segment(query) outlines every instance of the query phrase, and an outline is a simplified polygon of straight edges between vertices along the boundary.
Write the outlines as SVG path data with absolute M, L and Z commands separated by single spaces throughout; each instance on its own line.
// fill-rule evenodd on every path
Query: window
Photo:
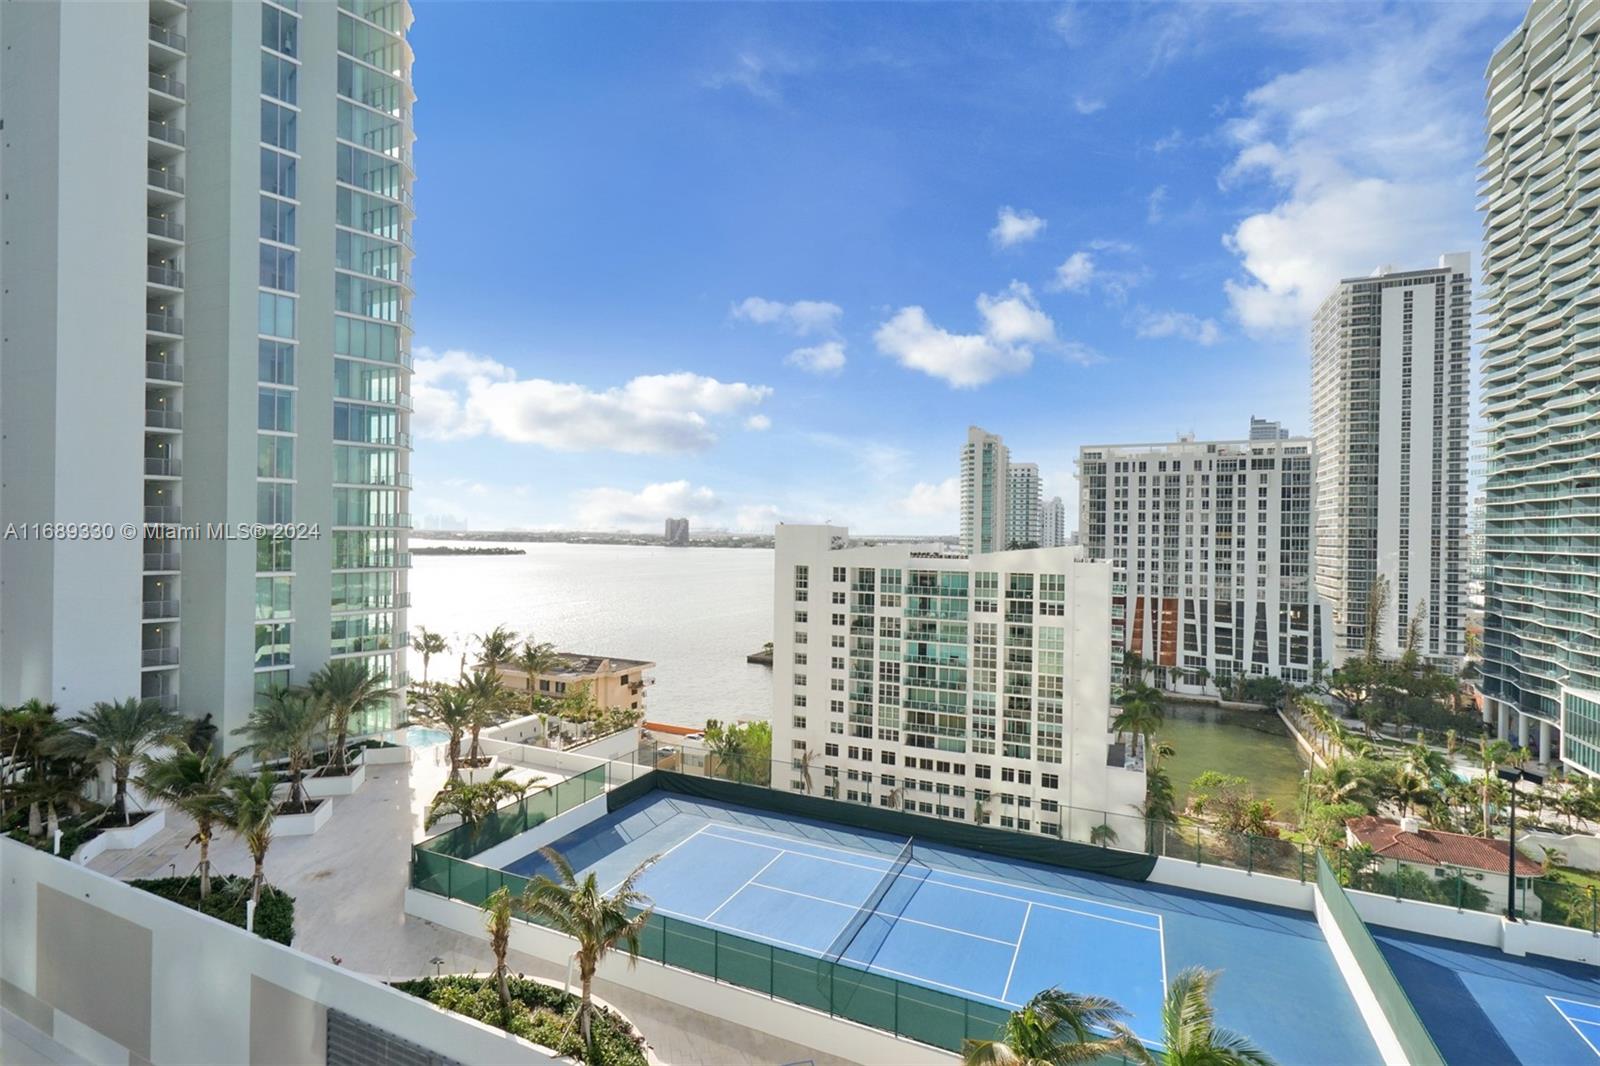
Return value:
M 258 477 L 274 479 L 288 479 L 293 477 L 293 437 L 270 434 L 258 434 Z
M 293 339 L 296 335 L 295 319 L 296 301 L 292 297 L 260 292 L 258 296 L 258 332 L 263 335 L 281 337 Z
M 261 117 L 260 140 L 264 143 L 295 152 L 297 145 L 297 112 L 273 102 L 264 100 L 261 107 Z
M 261 160 L 260 186 L 263 191 L 293 199 L 296 195 L 296 169 L 297 161 L 292 157 L 265 147 L 261 149 Z
M 292 432 L 294 428 L 293 405 L 293 392 L 271 388 L 260 388 L 258 392 L 258 429 L 282 432 Z
M 266 4 L 262 4 L 262 41 L 263 45 L 292 58 L 297 55 L 297 37 L 299 22 L 298 17 Z
M 295 290 L 295 268 L 296 252 L 263 242 L 259 247 L 259 283 L 262 287 L 287 291 L 291 292 Z M 261 332 L 272 332 L 267 329 Z
M 292 491 L 294 486 L 290 483 L 259 481 L 257 485 L 258 498 L 257 519 L 259 523 L 272 525 L 292 522 Z
M 294 381 L 294 361 L 295 345 L 263 339 L 258 342 L 258 379 L 265 383 L 284 385 L 292 385 Z
M 288 245 L 296 244 L 295 205 L 269 196 L 262 196 L 260 212 L 260 236 L 265 239 Z
M 261 90 L 262 94 L 292 104 L 296 103 L 298 66 L 278 56 L 263 51 L 262 58 L 262 75 Z

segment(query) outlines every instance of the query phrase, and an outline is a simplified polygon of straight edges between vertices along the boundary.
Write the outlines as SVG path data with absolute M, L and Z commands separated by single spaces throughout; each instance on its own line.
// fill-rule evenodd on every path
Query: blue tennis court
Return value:
M 1552 996 L 1546 996 L 1548 1001 L 1566 1021 L 1596 1056 L 1600 1058 L 1600 1005 Z

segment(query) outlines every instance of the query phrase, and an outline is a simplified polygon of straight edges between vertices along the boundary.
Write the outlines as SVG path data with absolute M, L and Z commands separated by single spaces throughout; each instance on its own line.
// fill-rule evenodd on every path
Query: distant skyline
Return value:
M 954 533 L 958 455 L 968 424 L 984 426 L 1041 469 L 1045 496 L 1061 495 L 1076 526 L 1073 460 L 1081 442 L 1246 437 L 1251 414 L 1309 432 L 1309 315 L 1335 281 L 1385 264 L 1422 268 L 1449 251 L 1478 251 L 1473 168 L 1482 149 L 1483 68 L 1492 49 L 1523 17 L 1523 5 L 559 5 L 425 1 L 416 4 L 417 169 L 414 513 L 460 516 L 474 527 L 660 530 L 665 516 L 689 516 L 693 527 L 769 531 L 774 520 L 833 521 L 867 533 Z

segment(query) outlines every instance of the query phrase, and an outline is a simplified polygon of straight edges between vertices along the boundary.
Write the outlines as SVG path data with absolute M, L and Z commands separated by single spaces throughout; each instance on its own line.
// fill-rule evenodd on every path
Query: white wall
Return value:
M 476 865 L 499 869 L 605 816 L 607 812 L 607 797 L 602 794 L 529 830 L 473 856 L 471 860 Z
M 148 1060 L 153 1063 L 241 1063 L 258 1060 L 252 1053 L 253 988 L 262 980 L 316 1012 L 333 1008 L 404 1039 L 465 1062 L 544 1064 L 560 1061 L 549 1051 L 459 1015 L 451 1014 L 364 976 L 263 939 L 120 882 L 6 839 L 0 839 L 4 878 L 0 906 L 6 936 L 0 943 L 0 971 L 9 1010 L 19 1004 L 50 1026 L 54 1038 L 91 1061 L 105 1061 L 114 1055 L 126 1061 L 127 1050 L 94 1029 L 95 1018 L 76 1017 L 37 999 L 41 958 L 53 945 L 41 942 L 38 920 L 40 896 L 54 893 L 121 928 L 147 931 L 152 952 L 139 996 L 147 985 L 150 999 Z M 263 1041 L 262 1024 L 274 1019 L 256 1018 L 255 1040 Z M 107 967 L 126 966 L 128 958 L 107 959 Z

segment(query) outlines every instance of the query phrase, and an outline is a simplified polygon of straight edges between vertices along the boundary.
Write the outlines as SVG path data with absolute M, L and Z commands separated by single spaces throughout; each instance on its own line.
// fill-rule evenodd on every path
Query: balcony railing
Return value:
M 149 283 L 175 288 L 181 288 L 184 284 L 182 271 L 169 267 L 154 265 L 148 265 L 147 270 L 147 279 Z
M 185 144 L 184 130 L 169 123 L 150 120 L 148 124 L 149 135 L 158 140 L 180 147 Z
M 180 472 L 180 460 L 172 457 L 146 457 L 144 461 L 144 471 L 147 475 L 166 476 L 178 476 Z
M 155 523 L 168 524 L 178 522 L 181 518 L 181 507 L 176 505 L 145 505 L 144 510 L 144 518 L 146 523 Z
M 180 562 L 179 552 L 175 551 L 147 552 L 143 553 L 143 571 L 148 572 L 178 571 Z
M 145 373 L 147 378 L 164 381 L 179 382 L 183 381 L 183 368 L 181 363 L 170 361 L 147 361 Z
M 148 82 L 150 89 L 160 92 L 179 99 L 185 98 L 186 90 L 184 83 L 167 74 L 151 70 L 148 75 Z
M 152 22 L 149 26 L 150 40 L 180 52 L 186 50 L 186 39 L 183 35 Z
M 182 177 L 172 172 L 151 167 L 147 169 L 147 184 L 180 194 L 184 193 L 184 182 Z
M 179 706 L 179 698 L 177 693 L 166 692 L 141 696 L 141 699 L 155 702 L 161 709 L 171 712 L 177 711 Z
M 143 619 L 148 620 L 171 618 L 177 617 L 178 613 L 179 601 L 172 599 L 143 601 Z
M 175 335 L 181 335 L 183 331 L 182 320 L 176 316 L 156 313 L 147 313 L 147 330 Z
M 180 429 L 182 424 L 181 412 L 161 409 L 147 409 L 145 423 L 146 427 Z
M 184 234 L 184 228 L 182 224 L 175 221 L 153 217 L 147 217 L 147 230 L 150 234 L 179 241 L 183 240 Z
M 175 647 L 143 649 L 141 655 L 141 665 L 145 667 L 176 665 L 179 661 L 179 649 Z

